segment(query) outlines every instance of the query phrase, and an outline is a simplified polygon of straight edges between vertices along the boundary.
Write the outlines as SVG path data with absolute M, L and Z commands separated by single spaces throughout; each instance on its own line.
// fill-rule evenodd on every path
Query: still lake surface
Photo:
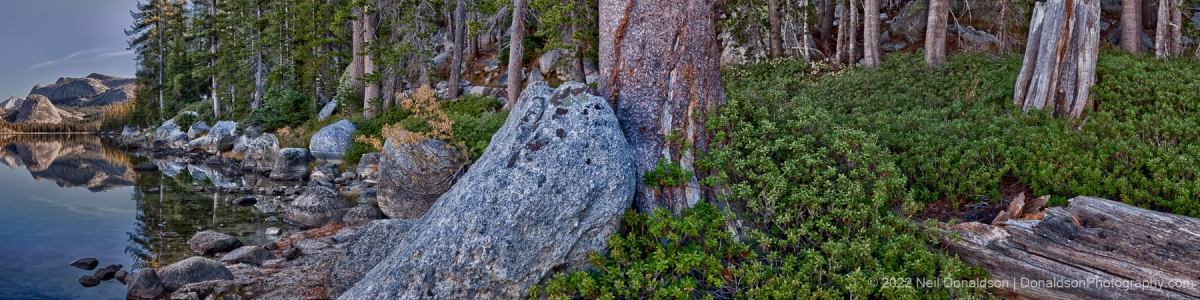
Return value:
M 210 229 L 235 236 L 248 245 L 260 245 L 275 239 L 265 233 L 267 228 L 278 227 L 286 234 L 295 229 L 277 220 L 278 199 L 260 196 L 258 205 L 244 207 L 231 204 L 231 200 L 241 196 L 209 191 L 209 187 L 256 187 L 274 184 L 253 175 L 227 176 L 229 170 L 201 165 L 190 165 L 185 161 L 157 160 L 121 151 L 93 135 L 0 135 L 0 299 L 124 299 L 125 286 L 116 280 L 105 281 L 96 287 L 85 288 L 78 283 L 78 277 L 95 273 L 70 266 L 71 261 L 91 256 L 99 260 L 99 267 L 120 263 L 129 272 L 145 267 L 161 267 L 195 255 L 185 243 L 194 233 Z M 160 172 L 135 172 L 131 166 L 148 161 L 159 166 Z

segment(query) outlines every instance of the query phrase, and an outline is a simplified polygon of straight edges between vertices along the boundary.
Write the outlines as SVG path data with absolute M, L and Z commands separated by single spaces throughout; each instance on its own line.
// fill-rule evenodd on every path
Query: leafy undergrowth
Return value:
M 453 123 L 451 130 L 452 140 L 456 142 L 462 142 L 469 157 L 473 161 L 479 158 L 490 142 L 492 136 L 505 122 L 508 112 L 501 110 L 502 105 L 491 97 L 482 97 L 471 95 L 464 95 L 457 100 L 440 102 L 440 109 Z M 371 119 L 364 119 L 357 117 L 351 119 L 355 124 L 358 130 L 356 134 L 370 139 L 382 139 L 383 126 L 397 124 L 403 128 L 416 132 L 427 132 L 432 129 L 427 121 L 408 110 L 396 108 L 378 115 Z M 365 153 L 376 152 L 376 146 L 365 142 L 361 139 L 356 139 L 343 158 L 346 165 L 355 165 Z
M 591 255 L 594 269 L 558 274 L 531 290 L 531 297 L 605 299 L 628 298 L 964 298 L 989 297 L 982 289 L 944 286 L 882 286 L 892 279 L 983 279 L 987 273 L 934 250 L 934 233 L 923 231 L 907 218 L 933 200 L 956 199 L 990 203 L 1000 202 L 1001 182 L 1017 181 L 1037 195 L 1052 194 L 1057 201 L 1078 195 L 1098 196 L 1159 210 L 1200 218 L 1200 164 L 1200 113 L 1200 64 L 1190 59 L 1165 61 L 1106 50 L 1100 57 L 1097 86 L 1091 91 L 1098 108 L 1081 121 L 1055 118 L 1045 111 L 1024 114 L 1010 103 L 1020 57 L 994 59 L 968 55 L 952 57 L 944 70 L 925 69 L 919 54 L 894 54 L 878 69 L 820 74 L 801 61 L 777 61 L 725 70 L 728 103 L 709 125 L 717 131 L 722 148 L 711 153 L 701 167 L 717 171 L 716 182 L 725 187 L 724 210 L 703 203 L 676 216 L 664 211 L 653 214 L 627 212 L 620 232 L 609 239 L 610 253 Z

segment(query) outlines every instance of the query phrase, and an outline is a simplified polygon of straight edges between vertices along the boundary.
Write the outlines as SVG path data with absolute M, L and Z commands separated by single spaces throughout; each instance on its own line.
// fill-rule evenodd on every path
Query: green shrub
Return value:
M 502 106 L 492 97 L 482 97 L 470 95 L 464 95 L 457 100 L 441 102 L 441 109 L 454 123 L 451 132 L 455 140 L 463 142 L 471 161 L 478 159 L 490 142 L 492 136 L 505 122 L 508 112 L 500 110 Z M 370 119 L 357 118 L 352 120 L 359 131 L 355 134 L 375 138 L 381 138 L 383 126 L 398 123 L 404 128 L 418 132 L 427 132 L 430 128 L 425 119 L 414 116 L 412 112 L 401 109 L 392 109 L 381 113 Z M 342 159 L 348 165 L 356 164 L 363 154 L 378 151 L 371 145 L 357 140 L 352 142 L 351 146 Z
M 258 111 L 258 116 L 262 123 L 264 130 L 269 131 L 285 127 L 294 127 L 314 118 L 313 108 L 309 98 L 302 92 L 289 88 L 284 88 L 280 89 L 271 89 L 266 93 L 264 107 Z

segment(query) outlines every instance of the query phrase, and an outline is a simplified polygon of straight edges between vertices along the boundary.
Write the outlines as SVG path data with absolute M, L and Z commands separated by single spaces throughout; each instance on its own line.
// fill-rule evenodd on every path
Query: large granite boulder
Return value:
M 331 269 L 326 284 L 326 292 L 328 296 L 335 299 L 362 279 L 366 273 L 391 254 L 398 241 L 404 240 L 405 236 L 416 222 L 415 220 L 379 220 L 370 222 L 356 233 L 356 237 L 347 247 L 346 253 L 339 258 Z
M 897 14 L 890 25 L 890 31 L 892 36 L 902 38 L 909 43 L 924 40 L 925 36 L 925 30 L 928 18 L 928 14 L 929 0 L 914 0 L 905 5 Z
M 446 142 L 430 138 L 422 140 L 418 145 L 412 145 L 388 138 L 383 145 L 384 153 L 380 155 L 379 170 L 378 203 L 381 210 L 389 217 L 395 219 L 414 219 L 422 217 L 440 196 L 451 188 L 458 177 L 462 174 L 466 161 L 462 153 Z M 413 140 L 408 132 L 401 132 L 397 140 Z
M 208 135 L 193 140 L 187 144 L 188 149 L 192 151 L 201 150 L 213 154 L 231 150 L 238 136 L 235 134 L 237 123 L 230 121 L 219 121 L 208 130 Z M 189 135 L 192 133 L 189 128 Z
M 307 229 L 319 227 L 331 222 L 340 222 L 345 214 L 351 207 L 350 201 L 337 191 L 324 186 L 310 186 L 294 201 L 286 205 L 283 210 L 285 222 Z
M 259 136 L 250 141 L 247 145 L 245 156 L 242 161 L 242 171 L 251 171 L 259 173 L 269 172 L 273 169 L 280 150 L 280 144 L 276 137 L 272 134 L 267 133 Z
M 554 90 L 539 81 L 528 88 L 512 110 L 505 125 L 494 135 L 486 151 L 452 189 L 441 196 L 435 204 L 394 247 L 390 255 L 365 274 L 355 286 L 341 295 L 339 299 L 452 298 L 481 299 L 522 299 L 530 287 L 558 271 L 586 267 L 588 253 L 605 250 L 607 238 L 616 231 L 622 214 L 630 207 L 638 179 L 634 170 L 631 151 L 606 100 L 588 93 L 588 87 L 578 83 L 567 83 Z
M 336 100 L 332 100 L 325 104 L 319 112 L 318 115 L 318 121 L 323 121 L 327 118 L 333 114 L 338 106 L 338 102 Z
M 206 256 L 212 256 L 218 253 L 229 252 L 243 246 L 243 243 L 235 237 L 222 233 L 216 232 L 212 230 L 207 230 L 195 234 L 187 243 L 192 251 L 198 254 Z
M 309 142 L 309 150 L 315 158 L 326 160 L 333 159 L 338 160 L 342 158 L 349 147 L 356 131 L 354 124 L 346 120 L 342 120 L 321 129 L 312 136 Z
M 272 180 L 283 181 L 293 181 L 304 180 L 307 176 L 309 163 L 314 159 L 307 149 L 299 148 L 285 148 L 278 151 L 278 154 L 271 170 L 270 177 Z
M 346 226 L 356 227 L 364 225 L 375 220 L 384 219 L 385 217 L 383 213 L 376 207 L 368 204 L 359 204 L 348 211 L 343 217 L 342 223 Z
M 269 251 L 259 246 L 242 246 L 226 254 L 221 257 L 221 262 L 233 264 L 242 263 L 258 266 L 269 260 L 278 258 Z
M 356 175 L 360 178 L 365 178 L 372 177 L 378 173 L 379 167 L 379 153 L 375 152 L 366 153 L 361 156 L 357 167 L 355 170 Z
M 177 132 L 182 132 L 179 125 L 176 124 L 173 118 L 168 120 L 163 123 L 155 130 L 151 136 L 153 140 L 160 140 L 165 139 Z M 186 132 L 185 135 L 186 138 Z
M 188 284 L 212 280 L 233 280 L 234 276 L 231 271 L 219 262 L 209 259 L 201 257 L 192 257 L 157 270 L 165 291 L 173 291 L 182 287 Z
M 28 96 L 22 103 L 16 116 L 14 123 L 24 124 L 33 123 L 56 124 L 60 123 L 65 120 L 78 120 L 80 117 L 75 114 L 58 109 L 50 100 L 41 95 L 34 94 Z
M 208 132 L 212 128 L 205 122 L 201 120 L 197 121 L 190 126 L 187 132 L 189 139 L 193 139 L 199 136 Z
M 139 272 L 132 275 L 128 282 L 126 294 L 126 299 L 133 300 L 153 300 L 158 299 L 164 294 L 164 287 L 160 277 L 154 268 L 143 268 Z

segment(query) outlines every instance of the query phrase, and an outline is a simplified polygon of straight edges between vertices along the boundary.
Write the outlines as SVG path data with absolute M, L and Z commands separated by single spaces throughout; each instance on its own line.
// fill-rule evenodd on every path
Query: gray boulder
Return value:
M 132 275 L 128 282 L 126 294 L 126 299 L 135 300 L 149 300 L 158 299 L 164 292 L 164 288 L 161 279 L 154 268 L 144 268 L 140 271 Z
M 198 233 L 188 240 L 188 244 L 191 250 L 198 254 L 206 256 L 211 256 L 218 253 L 229 252 L 243 246 L 243 243 L 235 237 L 222 233 L 216 232 L 212 230 L 207 230 Z
M 271 170 L 270 177 L 272 180 L 283 181 L 294 181 L 303 180 L 307 177 L 308 167 L 313 158 L 308 149 L 298 148 L 286 148 L 278 151 L 278 154 Z
M 326 285 L 326 291 L 329 297 L 337 298 L 361 279 L 367 272 L 390 255 L 398 241 L 402 241 L 416 221 L 412 220 L 380 220 L 371 222 L 357 232 L 357 236 L 347 247 L 346 253 L 339 258 L 330 270 Z
M 925 36 L 925 30 L 928 18 L 928 12 L 929 0 L 916 0 L 908 3 L 900 10 L 892 21 L 889 28 L 893 36 L 903 38 L 909 43 L 924 40 Z
M 380 156 L 379 173 L 378 202 L 381 210 L 389 217 L 395 219 L 419 219 L 434 203 L 440 196 L 451 188 L 464 169 L 466 161 L 462 154 L 444 141 L 429 138 L 416 145 L 408 145 L 389 138 L 384 143 L 384 154 Z M 413 133 L 401 132 L 399 140 L 412 140 L 408 136 Z
M 251 171 L 261 173 L 273 170 L 280 148 L 279 142 L 274 135 L 267 133 L 255 138 L 248 143 L 246 152 L 242 162 L 242 171 Z
M 342 220 L 344 225 L 354 227 L 361 226 L 366 224 L 375 220 L 384 219 L 385 217 L 381 211 L 374 206 L 367 204 L 360 204 L 347 211 Z
M 83 258 L 71 263 L 70 265 L 77 268 L 85 270 L 92 270 L 96 268 L 98 264 L 98 260 L 95 258 Z
M 374 152 L 363 154 L 360 158 L 359 163 L 355 171 L 358 177 L 363 178 L 371 177 L 378 173 L 379 167 L 379 153 Z
M 334 159 L 341 159 L 350 145 L 356 131 L 354 124 L 346 120 L 342 120 L 323 128 L 314 134 L 309 142 L 309 150 L 316 158 L 325 160 Z
M 294 201 L 284 206 L 284 220 L 289 223 L 306 229 L 319 227 L 331 222 L 340 222 L 351 206 L 349 200 L 335 190 L 326 187 L 316 186 L 310 186 Z
M 220 261 L 224 263 L 228 263 L 232 264 L 243 263 L 258 266 L 269 260 L 277 258 L 276 256 L 269 251 L 258 246 L 243 246 L 228 253 L 221 257 Z
M 329 101 L 326 105 L 322 107 L 318 114 L 318 121 L 323 121 L 334 113 L 339 103 L 335 100 L 332 101 Z
M 180 127 L 175 123 L 174 119 L 169 119 L 163 123 L 153 132 L 152 137 L 155 140 L 162 140 L 167 138 L 176 132 L 181 132 Z
M 231 271 L 219 262 L 209 259 L 201 257 L 192 257 L 167 266 L 158 271 L 158 274 L 161 279 L 164 290 L 169 291 L 174 291 L 188 284 L 213 280 L 233 280 L 234 276 Z
M 326 163 L 314 167 L 309 176 L 309 180 L 314 181 L 322 181 L 331 182 L 338 177 L 338 165 L 331 163 Z
M 190 126 L 187 132 L 189 139 L 193 139 L 199 136 L 208 132 L 211 128 L 206 122 L 202 121 L 197 121 Z
M 606 239 L 616 231 L 622 214 L 630 207 L 637 182 L 630 149 L 606 100 L 587 93 L 588 88 L 580 83 L 566 83 L 554 91 L 544 83 L 534 83 L 524 93 L 482 156 L 449 192 L 444 194 L 402 239 L 392 239 L 397 243 L 389 256 L 365 274 L 355 286 L 341 295 L 339 299 L 416 298 L 515 299 L 524 297 L 529 288 L 560 270 L 572 270 L 587 266 L 587 254 L 606 249 Z
M 971 26 L 963 26 L 956 24 L 950 24 L 948 27 L 948 32 L 955 33 L 961 37 L 965 45 L 960 45 L 965 48 L 977 51 L 986 51 L 996 49 L 999 47 L 999 41 L 997 37 L 991 34 L 981 30 L 978 30 Z
M 192 151 L 198 150 L 202 150 L 212 154 L 216 154 L 225 151 L 232 150 L 234 143 L 238 137 L 235 134 L 237 123 L 229 121 L 218 121 L 208 132 L 207 136 L 196 138 L 187 144 L 188 149 Z
M 541 75 L 548 75 L 553 70 L 554 70 L 559 61 L 562 57 L 566 51 L 559 49 L 555 49 L 553 50 L 547 51 L 538 58 L 539 66 L 540 71 Z

